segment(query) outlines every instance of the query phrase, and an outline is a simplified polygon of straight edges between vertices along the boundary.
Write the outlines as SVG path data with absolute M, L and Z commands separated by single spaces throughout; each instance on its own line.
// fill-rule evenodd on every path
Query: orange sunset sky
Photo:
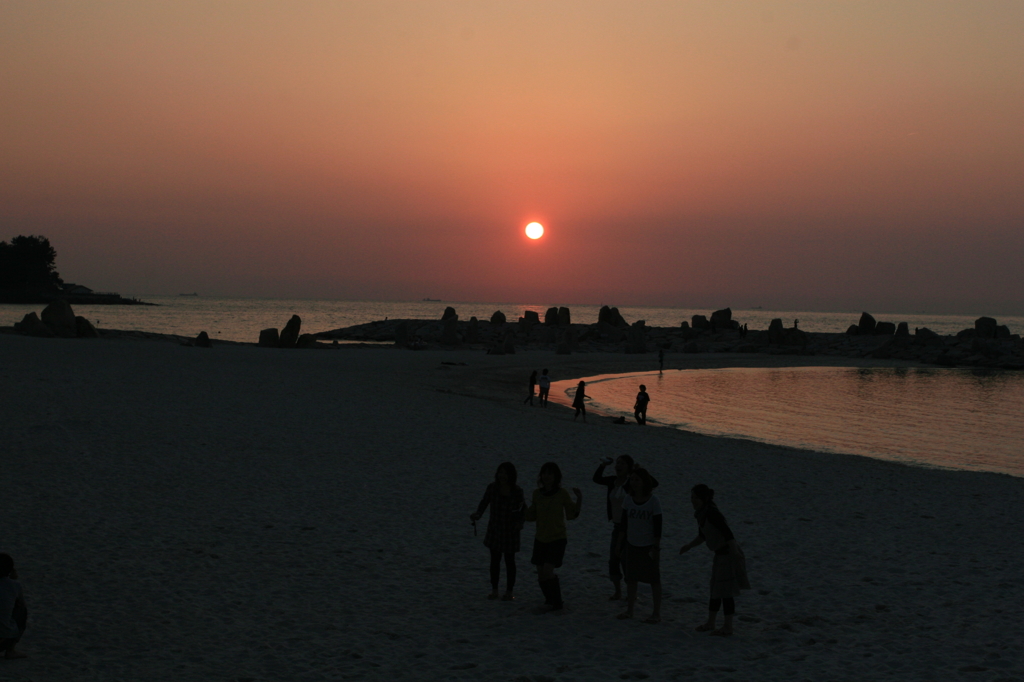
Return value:
M 200 292 L 205 295 L 404 300 L 429 296 L 448 300 L 795 309 L 1024 314 L 1024 2 L 914 0 L 874 2 L 182 2 L 52 2 L 0 1 L 0 238 L 43 233 L 55 245 L 64 279 L 130 295 Z M 536 219 L 548 230 L 536 243 L 524 238 L 523 227 Z

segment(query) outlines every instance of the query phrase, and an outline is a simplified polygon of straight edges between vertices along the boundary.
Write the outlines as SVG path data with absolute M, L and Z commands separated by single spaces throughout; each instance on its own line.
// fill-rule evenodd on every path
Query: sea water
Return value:
M 868 368 L 802 367 L 769 369 L 757 368 L 701 369 L 599 376 L 585 379 L 589 406 L 606 416 L 627 415 L 630 423 L 639 384 L 645 384 L 652 399 L 647 413 L 649 422 L 716 436 L 728 436 L 819 451 L 854 454 L 926 466 L 997 472 L 1024 477 L 1024 372 L 933 368 Z M 555 383 L 551 390 L 558 393 L 558 402 L 569 403 L 577 385 L 576 380 Z
M 454 307 L 462 321 L 474 316 L 485 321 L 498 309 L 513 323 L 528 310 L 536 311 L 542 319 L 548 308 L 560 305 L 570 307 L 573 323 L 596 323 L 600 306 L 541 303 L 415 301 L 405 302 L 215 298 L 200 296 L 172 296 L 168 297 L 141 297 L 157 306 L 93 305 L 73 306 L 76 314 L 86 317 L 98 328 L 154 332 L 193 337 L 205 330 L 213 339 L 256 342 L 262 329 L 283 327 L 293 313 L 301 316 L 303 332 L 317 333 L 388 318 L 440 319 L 447 305 Z M 767 329 L 772 318 L 781 318 L 787 327 L 799 319 L 799 328 L 811 332 L 841 332 L 859 321 L 860 311 L 834 312 L 751 310 L 733 310 L 733 318 L 753 329 Z M 878 321 L 907 322 L 910 328 L 927 327 L 940 334 L 954 334 L 963 329 L 973 327 L 976 316 L 960 316 L 893 313 L 874 313 Z M 697 314 L 710 316 L 711 310 L 667 307 L 618 307 L 628 323 L 643 319 L 648 326 L 677 327 Z M 39 313 L 43 306 L 1 304 L 0 309 L 0 326 L 11 326 L 31 310 Z M 1012 333 L 1024 333 L 1024 317 L 999 317 L 998 321 L 1009 326 Z

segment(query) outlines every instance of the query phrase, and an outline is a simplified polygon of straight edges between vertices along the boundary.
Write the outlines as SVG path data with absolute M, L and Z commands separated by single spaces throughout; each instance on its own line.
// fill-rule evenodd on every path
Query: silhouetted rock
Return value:
M 982 316 L 975 321 L 975 328 L 976 336 L 980 338 L 987 339 L 995 338 L 996 334 L 997 322 L 994 318 Z M 44 316 L 44 322 L 46 321 Z
M 570 309 L 566 307 L 560 307 L 558 311 L 558 322 L 559 326 L 569 326 L 571 323 Z
M 558 324 L 558 307 L 552 307 L 547 309 L 545 313 L 545 317 L 544 321 L 545 325 L 553 326 Z
M 34 311 L 26 314 L 20 322 L 14 325 L 16 330 L 23 334 L 36 337 L 43 337 L 47 338 L 56 336 L 53 331 L 39 319 L 38 315 Z
M 974 328 L 969 328 L 960 331 L 956 334 L 957 338 L 973 338 L 978 334 Z
M 893 322 L 878 322 L 875 326 L 874 335 L 887 336 L 891 336 L 895 334 L 896 326 Z
M 97 329 L 84 317 L 76 315 L 75 320 L 76 336 L 80 338 L 99 338 L 100 335 Z
M 532 325 L 540 323 L 539 315 L 536 311 L 528 310 L 524 312 L 524 318 L 528 323 Z
M 490 322 L 496 325 L 506 323 L 506 317 L 500 310 L 491 315 Z
M 407 321 L 403 320 L 396 325 L 395 330 L 395 345 L 402 347 L 405 347 L 409 342 L 409 324 Z
M 910 336 L 909 331 L 908 322 L 900 322 L 896 329 L 895 336 L 902 338 L 908 337 Z
M 860 334 L 863 335 L 869 335 L 873 334 L 876 326 L 876 322 L 872 315 L 863 311 L 858 325 Z
M 775 318 L 770 323 L 768 331 L 769 344 L 783 344 L 785 340 L 785 329 L 781 318 Z
M 515 333 L 509 328 L 505 333 L 503 347 L 504 354 L 515 354 Z
M 621 328 L 606 321 L 598 322 L 597 331 L 600 338 L 604 338 L 610 341 L 617 343 L 625 338 L 626 332 Z
M 622 316 L 617 307 L 613 307 L 603 306 L 599 312 L 599 323 L 604 322 L 608 324 L 621 329 L 625 329 L 629 327 L 629 325 Z
M 782 345 L 806 347 L 810 338 L 807 333 L 795 327 L 785 329 L 783 334 L 782 341 Z
M 625 352 L 629 354 L 641 354 L 647 352 L 646 343 L 646 329 L 644 320 L 638 320 L 628 330 L 627 335 Z
M 474 316 L 472 316 L 466 328 L 465 342 L 472 344 L 478 343 L 480 339 L 479 320 Z
M 316 335 L 306 333 L 299 336 L 296 343 L 296 348 L 307 349 L 316 348 L 317 344 Z
M 201 331 L 196 338 L 194 342 L 195 347 L 207 348 L 211 348 L 212 344 L 211 340 L 209 336 L 206 331 Z
M 996 327 L 995 334 L 995 339 L 1007 339 L 1011 338 L 1011 334 L 1008 326 L 1004 325 L 1000 325 Z
M 856 336 L 860 334 L 860 328 L 857 324 L 853 324 L 848 327 L 846 334 L 852 336 Z
M 266 347 L 277 348 L 280 344 L 279 332 L 277 328 L 269 328 L 260 331 L 258 345 L 261 347 Z
M 452 317 L 457 317 L 456 311 L 453 307 L 449 306 L 445 308 L 445 309 L 441 319 L 442 322 L 447 320 Z
M 301 318 L 297 315 L 293 315 L 281 332 L 279 342 L 279 348 L 292 348 L 296 347 L 301 328 Z
M 926 327 L 915 328 L 915 337 L 926 338 L 937 338 L 940 336 L 935 332 Z
M 556 354 L 569 354 L 576 348 L 576 334 L 574 329 L 570 326 L 560 330 L 557 337 L 556 350 Z
M 691 326 L 695 329 L 702 330 L 706 330 L 710 328 L 710 324 L 707 318 L 703 315 L 694 315 L 691 319 Z
M 76 335 L 76 330 L 75 315 L 70 305 L 61 298 L 52 302 L 44 308 L 41 314 L 41 321 L 53 332 L 55 336 L 66 338 L 74 338 Z
M 443 329 L 441 342 L 446 345 L 457 345 L 461 342 L 458 332 L 458 315 L 454 314 L 443 319 Z
M 710 319 L 710 324 L 717 329 L 733 329 L 731 308 L 725 308 L 727 309 L 717 310 L 712 313 Z

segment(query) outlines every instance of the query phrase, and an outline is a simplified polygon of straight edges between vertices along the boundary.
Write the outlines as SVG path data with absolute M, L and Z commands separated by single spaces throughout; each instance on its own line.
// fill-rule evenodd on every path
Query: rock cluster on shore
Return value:
M 560 354 L 576 352 L 609 352 L 642 353 L 660 350 L 684 353 L 762 353 L 778 355 L 817 355 L 903 359 L 945 366 L 970 366 L 1015 369 L 1024 369 L 1024 342 L 991 317 L 979 317 L 974 326 L 953 336 L 941 336 L 923 327 L 910 331 L 906 322 L 879 322 L 866 311 L 845 333 L 806 332 L 795 325 L 787 328 L 781 319 L 773 319 L 767 330 L 749 330 L 732 317 L 731 308 L 714 311 L 708 316 L 697 315 L 675 327 L 648 327 L 642 319 L 629 324 L 615 307 L 601 307 L 596 324 L 572 324 L 569 308 L 549 308 L 541 321 L 539 314 L 530 311 L 513 323 L 499 310 L 490 317 L 490 324 L 480 325 L 474 316 L 469 322 L 460 321 L 454 308 L 447 309 L 442 320 L 385 320 L 319 333 L 316 338 L 354 341 L 393 342 L 402 347 L 425 348 L 435 345 L 443 347 L 477 347 L 496 354 L 514 353 L 517 348 L 548 349 Z
M 68 302 L 62 299 L 58 299 L 48 304 L 38 316 L 33 312 L 26 314 L 20 322 L 14 325 L 14 330 L 19 333 L 31 336 L 47 338 L 51 337 L 70 338 L 99 338 L 99 334 L 95 327 L 85 318 L 74 314 L 73 310 Z

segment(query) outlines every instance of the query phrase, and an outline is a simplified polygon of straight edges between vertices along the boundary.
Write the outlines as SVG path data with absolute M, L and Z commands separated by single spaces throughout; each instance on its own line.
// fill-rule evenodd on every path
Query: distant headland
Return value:
M 113 292 L 98 292 L 82 285 L 64 282 L 55 268 L 56 252 L 46 237 L 18 235 L 9 242 L 0 241 L 0 303 L 13 304 L 48 304 L 57 300 L 63 300 L 70 304 L 83 305 L 157 305 L 132 298 L 127 298 Z

